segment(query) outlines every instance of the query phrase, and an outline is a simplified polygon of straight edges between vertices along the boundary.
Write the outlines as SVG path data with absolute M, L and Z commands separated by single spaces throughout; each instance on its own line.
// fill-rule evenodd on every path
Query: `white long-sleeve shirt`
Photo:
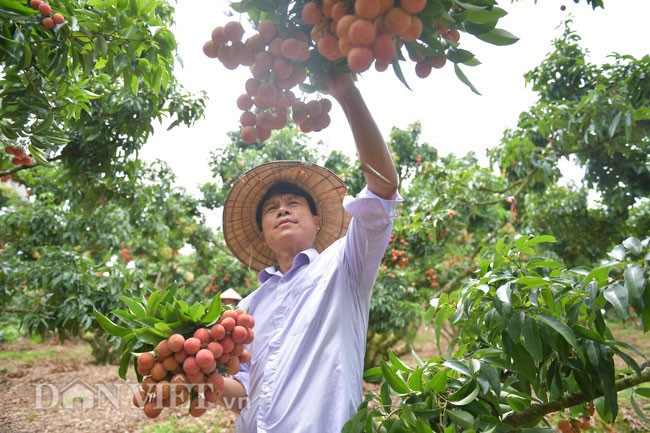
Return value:
M 255 339 L 247 348 L 252 354 L 252 361 L 241 366 L 241 371 L 235 378 L 243 384 L 248 396 L 246 405 L 236 423 L 236 433 L 339 433 L 345 422 L 355 414 L 362 397 L 362 379 L 371 290 L 390 235 L 396 207 L 403 200 L 398 196 L 393 200 L 382 199 L 365 188 L 357 198 L 345 197 L 343 207 L 353 216 L 346 236 L 338 240 L 320 254 L 314 249 L 305 250 L 295 257 L 291 269 L 284 275 L 273 266 L 264 270 L 259 275 L 261 286 L 239 303 L 239 308 L 248 309 L 255 319 Z

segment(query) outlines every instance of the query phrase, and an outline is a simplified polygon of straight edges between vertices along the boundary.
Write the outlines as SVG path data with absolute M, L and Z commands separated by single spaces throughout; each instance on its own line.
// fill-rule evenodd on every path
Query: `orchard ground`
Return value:
M 0 413 L 0 432 L 25 433 L 37 432 L 114 433 L 133 432 L 150 433 L 233 433 L 236 416 L 218 407 L 211 408 L 200 418 L 193 418 L 183 409 L 165 409 L 160 417 L 154 420 L 147 419 L 141 411 L 132 405 L 131 387 L 136 385 L 135 374 L 129 373 L 126 382 L 120 379 L 115 365 L 94 365 L 89 346 L 80 341 L 69 340 L 62 345 L 54 340 L 35 342 L 23 340 L 0 344 L 0 406 L 4 408 Z M 650 432 L 650 424 L 643 422 L 630 407 L 626 392 L 619 396 L 621 408 L 619 418 L 613 427 L 598 421 L 592 431 L 612 433 Z M 650 340 L 638 329 L 630 325 L 623 326 L 612 325 L 616 337 L 638 348 L 641 353 L 650 356 Z M 414 349 L 421 359 L 438 354 L 433 330 L 422 328 L 417 336 Z M 650 417 L 650 398 L 639 401 L 646 414 Z M 403 359 L 409 364 L 413 364 L 411 355 L 405 355 Z M 372 389 L 374 385 L 368 384 L 366 389 Z

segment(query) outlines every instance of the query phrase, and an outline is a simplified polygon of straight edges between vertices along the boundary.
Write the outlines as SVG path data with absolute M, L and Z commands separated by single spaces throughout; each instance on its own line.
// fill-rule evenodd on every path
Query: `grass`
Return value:
M 142 433 L 202 433 L 205 431 L 203 427 L 198 425 L 194 425 L 186 426 L 180 425 L 179 419 L 175 417 L 170 417 L 166 419 L 152 424 L 145 425 L 142 430 Z
M 3 350 L 0 353 L 0 361 L 11 361 L 14 363 L 26 363 L 46 359 L 55 360 L 82 359 L 93 359 L 90 355 L 90 349 L 83 345 L 74 344 L 70 346 L 66 345 L 54 345 L 46 348 L 42 348 L 43 344 L 38 344 L 30 343 L 17 346 L 0 346 Z
M 0 360 L 16 360 L 22 362 L 28 362 L 44 358 L 54 358 L 58 355 L 55 351 L 51 349 L 45 350 L 20 350 L 1 352 L 0 355 Z
M 143 425 L 139 433 L 225 433 L 234 431 L 234 427 L 230 429 L 219 427 L 223 412 L 218 408 L 213 408 L 197 419 L 190 416 L 180 416 L 182 417 L 171 416 Z

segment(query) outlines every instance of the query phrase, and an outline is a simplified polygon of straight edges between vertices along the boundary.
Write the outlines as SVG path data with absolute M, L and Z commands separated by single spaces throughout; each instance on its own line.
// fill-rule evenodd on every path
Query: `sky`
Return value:
M 482 95 L 477 95 L 457 79 L 450 64 L 423 79 L 415 77 L 412 62 L 403 62 L 402 68 L 411 90 L 407 89 L 390 69 L 380 74 L 372 69 L 360 75 L 356 83 L 386 140 L 392 127 L 404 128 L 418 120 L 422 126 L 421 140 L 435 146 L 443 156 L 451 153 L 461 156 L 471 151 L 486 165 L 485 150 L 498 144 L 505 130 L 516 126 L 518 116 L 535 102 L 536 96 L 525 84 L 523 75 L 539 64 L 552 49 L 552 40 L 561 35 L 562 30 L 559 26 L 565 18 L 571 17 L 574 23 L 572 27 L 582 39 L 581 46 L 589 51 L 588 61 L 597 64 L 607 63 L 609 54 L 616 52 L 640 57 L 649 54 L 650 28 L 646 23 L 650 12 L 650 0 L 605 0 L 605 9 L 593 9 L 583 0 L 576 4 L 570 0 L 522 0 L 512 3 L 508 0 L 500 0 L 498 5 L 509 13 L 497 25 L 521 38 L 512 46 L 494 46 L 480 41 L 469 35 L 462 34 L 459 47 L 472 51 L 482 64 L 474 67 L 463 67 L 464 72 Z M 211 152 L 228 143 L 227 132 L 238 128 L 241 111 L 236 107 L 236 99 L 244 90 L 244 83 L 250 76 L 248 68 L 240 67 L 233 71 L 227 70 L 215 59 L 207 58 L 202 51 L 203 43 L 209 39 L 212 29 L 238 17 L 226 16 L 227 2 L 223 0 L 179 0 L 176 8 L 174 33 L 178 43 L 179 55 L 183 63 L 176 66 L 175 74 L 188 92 L 206 91 L 208 98 L 205 116 L 189 128 L 179 126 L 168 132 L 165 124 L 156 126 L 154 135 L 142 149 L 141 157 L 149 162 L 158 159 L 166 161 L 176 175 L 178 185 L 186 188 L 189 193 L 199 197 L 198 186 L 212 180 L 208 163 Z M 320 132 L 310 134 L 315 141 L 322 140 L 323 145 L 354 155 L 354 145 L 343 111 L 334 103 L 331 126 Z M 581 173 L 565 163 L 561 167 L 568 178 L 579 179 Z

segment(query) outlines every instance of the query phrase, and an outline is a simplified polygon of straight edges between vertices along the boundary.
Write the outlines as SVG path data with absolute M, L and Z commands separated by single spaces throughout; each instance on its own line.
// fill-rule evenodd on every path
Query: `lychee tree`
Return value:
M 113 164 L 137 152 L 153 131 L 152 122 L 168 115 L 173 126 L 182 123 L 189 125 L 203 113 L 203 99 L 187 95 L 173 75 L 177 42 L 169 28 L 172 21 L 173 8 L 166 1 L 130 0 L 92 1 L 78 0 L 30 1 L 6 0 L 0 3 L 0 142 L 3 156 L 0 160 L 0 175 L 7 176 L 36 164 L 47 165 L 50 160 L 62 159 L 69 165 L 86 169 L 110 171 Z
M 172 284 L 185 286 L 191 302 L 211 298 L 230 285 L 245 287 L 253 276 L 237 266 L 235 259 L 228 254 L 222 240 L 208 227 L 196 201 L 179 188 L 173 187 L 174 176 L 162 162 L 147 166 L 134 160 L 122 166 L 123 171 L 114 177 L 101 174 L 71 175 L 61 162 L 53 162 L 50 167 L 37 166 L 16 174 L 29 189 L 28 198 L 19 196 L 12 188 L 2 189 L 0 271 L 0 317 L 17 320 L 29 334 L 57 333 L 60 337 L 79 336 L 93 345 L 94 357 L 103 363 L 115 356 L 111 342 L 106 340 L 92 314 L 94 308 L 106 312 L 120 306 L 119 295 L 137 296 L 144 286 L 163 289 Z M 191 247 L 191 253 L 180 254 L 180 250 L 187 246 Z
M 303 132 L 319 131 L 328 126 L 331 102 L 320 94 L 310 99 L 306 95 L 323 89 L 322 77 L 333 73 L 362 73 L 374 65 L 377 70 L 384 71 L 390 66 L 398 78 L 408 87 L 401 66 L 411 63 L 419 77 L 425 78 L 436 68 L 442 68 L 448 61 L 453 64 L 457 77 L 476 92 L 459 65 L 476 66 L 479 62 L 472 53 L 460 47 L 461 33 L 471 35 L 491 44 L 504 45 L 513 43 L 518 39 L 505 30 L 497 28 L 498 21 L 507 13 L 493 1 L 471 0 L 460 2 L 449 0 L 427 0 L 376 1 L 372 0 L 276 1 L 263 1 L 230 2 L 235 19 L 214 28 L 203 48 L 205 55 L 218 60 L 226 69 L 248 68 L 250 77 L 235 104 L 241 110 L 242 140 L 248 143 L 269 139 L 272 130 L 284 129 L 290 116 Z M 253 34 L 246 35 L 245 27 L 253 26 Z
M 636 57 L 614 53 L 604 65 L 590 63 L 586 52 L 580 45 L 580 36 L 573 32 L 570 21 L 564 24 L 563 34 L 553 42 L 553 49 L 541 63 L 525 75 L 527 81 L 539 96 L 537 102 L 520 116 L 517 127 L 507 130 L 500 144 L 490 150 L 491 161 L 513 183 L 527 182 L 528 187 L 516 195 L 517 208 L 527 216 L 522 218 L 524 229 L 531 232 L 553 233 L 559 242 L 550 247 L 571 265 L 588 264 L 602 257 L 621 238 L 627 236 L 644 237 L 650 228 L 650 215 L 647 198 L 650 194 L 650 68 L 650 56 Z M 561 175 L 557 164 L 563 160 L 569 160 L 584 170 L 582 185 L 559 188 L 555 185 Z M 589 208 L 586 193 L 589 189 L 595 192 L 601 205 Z M 585 222 L 576 226 L 576 219 Z
M 461 47 L 461 36 L 471 37 L 495 45 L 510 45 L 519 39 L 506 30 L 498 27 L 499 20 L 508 13 L 493 0 L 312 0 L 244 1 L 229 2 L 234 20 L 215 26 L 202 48 L 206 56 L 216 59 L 227 69 L 246 68 L 250 74 L 242 93 L 233 103 L 241 110 L 241 139 L 247 143 L 267 140 L 273 131 L 285 128 L 290 117 L 304 132 L 320 131 L 329 125 L 331 102 L 320 94 L 310 98 L 308 94 L 323 90 L 323 77 L 335 72 L 360 74 L 372 67 L 381 72 L 391 67 L 397 78 L 408 87 L 402 67 L 413 67 L 418 78 L 427 78 L 435 70 L 452 63 L 457 77 L 473 91 L 478 92 L 460 67 L 481 64 L 473 53 Z M 601 0 L 586 0 L 594 8 L 604 6 Z M 252 27 L 254 32 L 247 34 L 247 28 Z
M 645 332 L 650 328 L 650 295 L 648 291 L 650 239 L 628 238 L 609 253 L 610 261 L 590 270 L 564 268 L 559 262 L 536 254 L 536 246 L 556 240 L 549 236 L 502 237 L 481 254 L 477 273 L 458 290 L 434 298 L 426 314 L 439 339 L 444 322 L 449 321 L 457 329 L 456 338 L 441 356 L 422 361 L 415 355 L 417 365 L 409 366 L 392 354 L 378 366 L 366 372 L 366 380 L 384 379 L 380 391 L 369 393 L 356 414 L 343 429 L 345 433 L 395 431 L 441 432 L 479 431 L 500 432 L 555 432 L 544 416 L 553 412 L 563 413 L 558 428 L 567 433 L 590 428 L 595 410 L 605 422 L 612 422 L 618 415 L 618 393 L 630 388 L 630 403 L 641 417 L 645 417 L 637 401 L 650 396 L 650 362 L 632 347 L 614 338 L 608 326 L 607 310 L 621 320 L 638 320 Z M 613 362 L 615 357 L 622 359 L 628 366 L 618 370 Z

